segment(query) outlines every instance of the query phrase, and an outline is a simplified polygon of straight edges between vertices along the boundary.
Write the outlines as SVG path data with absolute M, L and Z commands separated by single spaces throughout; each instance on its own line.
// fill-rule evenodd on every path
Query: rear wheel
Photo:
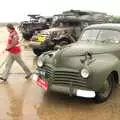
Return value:
M 61 41 L 60 44 L 60 46 L 63 46 L 69 44 L 67 41 Z
M 59 45 L 62 46 L 66 45 L 71 43 L 70 39 L 65 37 L 64 37 L 60 39 Z
M 100 91 L 101 92 L 96 92 L 96 98 L 95 96 L 94 100 L 96 103 L 100 103 L 106 101 L 110 96 L 113 90 L 115 83 L 114 76 L 112 74 L 108 76 L 110 77 L 107 78 L 107 80 L 105 80 L 103 86 Z

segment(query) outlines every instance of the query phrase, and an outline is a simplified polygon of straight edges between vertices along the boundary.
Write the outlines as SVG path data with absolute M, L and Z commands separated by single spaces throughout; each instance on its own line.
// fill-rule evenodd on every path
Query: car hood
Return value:
M 84 55 L 85 52 L 89 52 L 93 54 L 96 54 L 109 53 L 113 52 L 118 51 L 119 47 L 120 49 L 120 44 L 105 43 L 99 42 L 94 42 L 96 41 L 92 42 L 84 41 L 79 42 L 81 41 L 68 45 L 61 49 L 61 55 L 64 56 L 75 56 Z

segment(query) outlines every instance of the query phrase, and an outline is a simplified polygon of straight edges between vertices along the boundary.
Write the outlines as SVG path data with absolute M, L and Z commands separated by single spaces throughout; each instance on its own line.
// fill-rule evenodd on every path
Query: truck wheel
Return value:
M 39 49 L 35 48 L 33 48 L 33 52 L 36 56 L 40 56 L 41 55 L 41 51 Z
M 22 34 L 24 39 L 28 41 L 30 41 L 31 37 L 32 39 L 32 34 L 30 33 L 25 32 L 23 33 Z
M 106 78 L 108 79 L 104 81 L 104 83 L 103 87 L 100 92 L 96 92 L 96 98 L 95 96 L 94 100 L 96 103 L 100 103 L 105 101 L 109 98 L 112 93 L 115 83 L 114 76 L 112 74 L 108 76 L 110 77 Z
M 69 44 L 67 41 L 61 41 L 60 44 L 60 46 L 63 46 Z

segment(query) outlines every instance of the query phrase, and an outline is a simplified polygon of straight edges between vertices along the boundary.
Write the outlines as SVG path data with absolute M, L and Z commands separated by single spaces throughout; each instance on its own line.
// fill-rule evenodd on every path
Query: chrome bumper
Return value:
M 86 90 L 73 88 L 72 89 L 68 87 L 64 86 L 55 85 L 51 85 L 49 88 L 49 90 L 58 92 L 68 94 L 71 96 L 74 95 L 79 97 L 90 98 L 94 98 L 96 94 L 95 95 L 95 91 L 90 90 Z

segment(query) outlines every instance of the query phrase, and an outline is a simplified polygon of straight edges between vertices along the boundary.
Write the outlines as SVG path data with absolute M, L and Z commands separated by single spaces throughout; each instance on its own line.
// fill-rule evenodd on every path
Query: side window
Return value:
M 116 42 L 118 42 L 116 41 L 120 42 L 120 32 L 112 30 L 101 30 L 99 35 L 97 39 L 97 40 L 102 41 Z
M 91 30 L 86 30 L 82 35 L 81 40 L 91 40 L 89 41 L 93 40 L 96 40 L 99 33 L 99 30 L 95 29 L 94 30 L 90 29 Z

